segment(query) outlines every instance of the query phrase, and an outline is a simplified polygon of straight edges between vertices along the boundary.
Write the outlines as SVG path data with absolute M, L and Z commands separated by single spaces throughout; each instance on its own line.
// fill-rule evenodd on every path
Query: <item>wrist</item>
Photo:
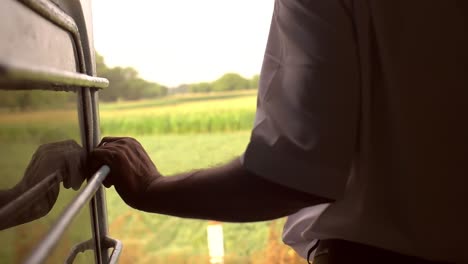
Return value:
M 19 186 L 19 184 L 18 184 L 13 187 L 9 189 L 3 190 L 0 191 L 0 207 L 2 207 L 6 205 L 18 197 L 21 193 L 21 189 Z

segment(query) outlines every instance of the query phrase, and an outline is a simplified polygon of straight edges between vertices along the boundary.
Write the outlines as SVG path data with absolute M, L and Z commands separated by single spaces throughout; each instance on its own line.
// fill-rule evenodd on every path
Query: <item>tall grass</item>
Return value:
M 119 134 L 123 135 L 128 134 L 140 135 L 163 134 L 197 133 L 226 132 L 246 130 L 251 129 L 254 119 L 254 111 L 248 109 L 228 110 L 224 110 L 200 112 L 177 113 L 166 113 L 153 115 L 131 116 L 116 118 L 103 119 L 101 122 L 101 130 L 103 134 Z
M 71 139 L 80 140 L 80 130 L 78 118 L 78 113 L 76 109 L 58 109 L 56 110 L 42 110 L 18 112 L 0 112 L 0 142 L 30 142 L 36 144 L 41 144 L 61 140 L 72 137 Z
M 187 96 L 175 96 L 164 99 L 130 102 L 101 104 L 101 131 L 103 135 L 130 135 L 137 136 L 142 135 L 169 134 L 205 133 L 243 131 L 251 129 L 254 121 L 255 111 L 255 93 L 242 93 Z M 74 135 L 74 140 L 79 138 L 78 120 L 76 111 L 70 110 L 59 110 L 55 111 L 43 110 L 45 111 L 0 113 L 0 141 L 29 141 L 39 143 L 51 142 L 57 139 L 63 139 L 63 135 Z
M 247 130 L 251 129 L 254 121 L 255 111 L 255 95 L 251 94 L 240 96 L 225 97 L 215 96 L 211 97 L 193 98 L 188 97 L 176 99 L 171 99 L 163 104 L 159 101 L 154 101 L 152 106 L 150 102 L 133 103 L 131 108 L 125 105 L 118 109 L 115 105 L 103 105 L 101 113 L 101 130 L 103 135 L 124 135 L 128 134 L 137 135 L 168 134 L 202 133 L 227 132 Z

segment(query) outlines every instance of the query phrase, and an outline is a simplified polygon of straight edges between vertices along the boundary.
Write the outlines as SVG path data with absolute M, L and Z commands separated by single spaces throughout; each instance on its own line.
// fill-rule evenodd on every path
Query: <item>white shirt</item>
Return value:
M 243 156 L 243 163 L 245 168 L 271 181 L 302 191 L 337 200 L 332 204 L 306 208 L 289 217 L 284 234 L 284 241 L 293 246 L 303 256 L 314 239 L 336 238 L 357 242 L 427 259 L 463 263 L 468 262 L 468 104 L 468 5 L 463 1 L 350 1 L 276 0 L 269 38 L 261 74 L 256 119 L 250 142 Z

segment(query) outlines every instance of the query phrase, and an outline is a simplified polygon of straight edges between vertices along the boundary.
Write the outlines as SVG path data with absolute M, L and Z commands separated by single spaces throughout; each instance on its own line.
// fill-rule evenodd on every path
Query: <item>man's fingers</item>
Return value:
M 100 147 L 106 145 L 108 143 L 119 141 L 121 141 L 125 139 L 128 139 L 128 137 L 104 137 L 101 141 L 99 145 L 97 146 Z
M 101 148 L 97 148 L 92 151 L 89 155 L 87 163 L 87 175 L 88 179 L 93 176 L 96 171 L 104 165 L 108 165 L 110 167 L 110 171 L 103 183 L 107 188 L 111 186 L 112 186 L 112 172 L 115 167 L 113 164 L 112 160 L 114 155 L 112 150 Z
M 107 188 L 109 188 L 113 185 L 110 179 L 109 178 L 109 174 L 107 178 L 106 176 L 106 178 L 103 182 L 102 184 Z
M 125 137 L 104 137 L 98 147 L 93 150 L 89 156 L 89 165 L 87 166 L 93 173 L 103 165 L 108 165 L 110 168 L 110 172 L 102 184 L 106 187 L 115 186 L 120 195 L 129 199 L 127 196 L 136 190 L 141 190 L 148 180 L 148 177 L 159 174 L 157 170 L 146 152 L 139 142 L 133 138 Z
M 123 145 L 135 146 L 142 147 L 140 143 L 135 139 L 130 137 L 107 137 L 103 138 L 98 146 L 99 147 L 103 147 L 109 144 L 118 145 L 122 146 Z
M 106 178 L 103 182 L 103 185 L 108 188 L 114 185 L 113 171 L 118 169 L 117 167 L 119 164 L 116 159 L 118 155 L 121 146 L 117 146 L 117 142 L 125 138 L 119 137 L 106 137 L 101 141 L 100 145 L 91 152 L 88 158 L 88 166 L 87 164 L 88 172 L 87 174 L 89 179 L 100 167 L 104 165 L 108 165 L 110 167 L 110 171 Z

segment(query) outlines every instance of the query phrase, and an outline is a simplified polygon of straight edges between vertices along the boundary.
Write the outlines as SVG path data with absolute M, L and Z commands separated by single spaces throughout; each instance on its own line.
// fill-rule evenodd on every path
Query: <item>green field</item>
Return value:
M 233 93 L 228 93 L 209 95 L 204 95 L 180 96 L 159 100 L 105 104 L 101 104 L 101 127 L 103 135 L 115 134 L 126 135 L 182 134 L 191 133 L 231 132 L 235 131 L 250 130 L 254 121 L 256 97 L 255 94 L 251 92 Z
M 256 96 L 253 91 L 245 92 L 174 96 L 161 99 L 130 102 L 108 103 L 100 105 L 101 128 L 103 136 L 131 136 L 137 138 L 144 146 L 158 168 L 165 175 L 220 164 L 236 157 L 243 152 L 248 142 L 255 114 Z M 208 263 L 206 236 L 207 221 L 193 220 L 139 212 L 128 207 L 111 187 L 107 192 L 110 234 L 125 243 L 120 263 Z M 281 244 L 280 239 L 282 219 L 274 221 L 244 224 L 224 223 L 226 263 L 296 263 L 298 259 L 291 250 Z M 0 142 L 21 140 L 25 144 L 35 145 L 60 139 L 64 135 L 76 135 L 76 129 L 67 116 L 72 110 L 48 111 L 29 113 L 15 113 L 13 118 L 11 114 L 0 113 Z M 43 128 L 59 124 L 63 131 Z M 28 129 L 24 130 L 26 121 Z M 14 162 L 13 156 L 9 161 Z

